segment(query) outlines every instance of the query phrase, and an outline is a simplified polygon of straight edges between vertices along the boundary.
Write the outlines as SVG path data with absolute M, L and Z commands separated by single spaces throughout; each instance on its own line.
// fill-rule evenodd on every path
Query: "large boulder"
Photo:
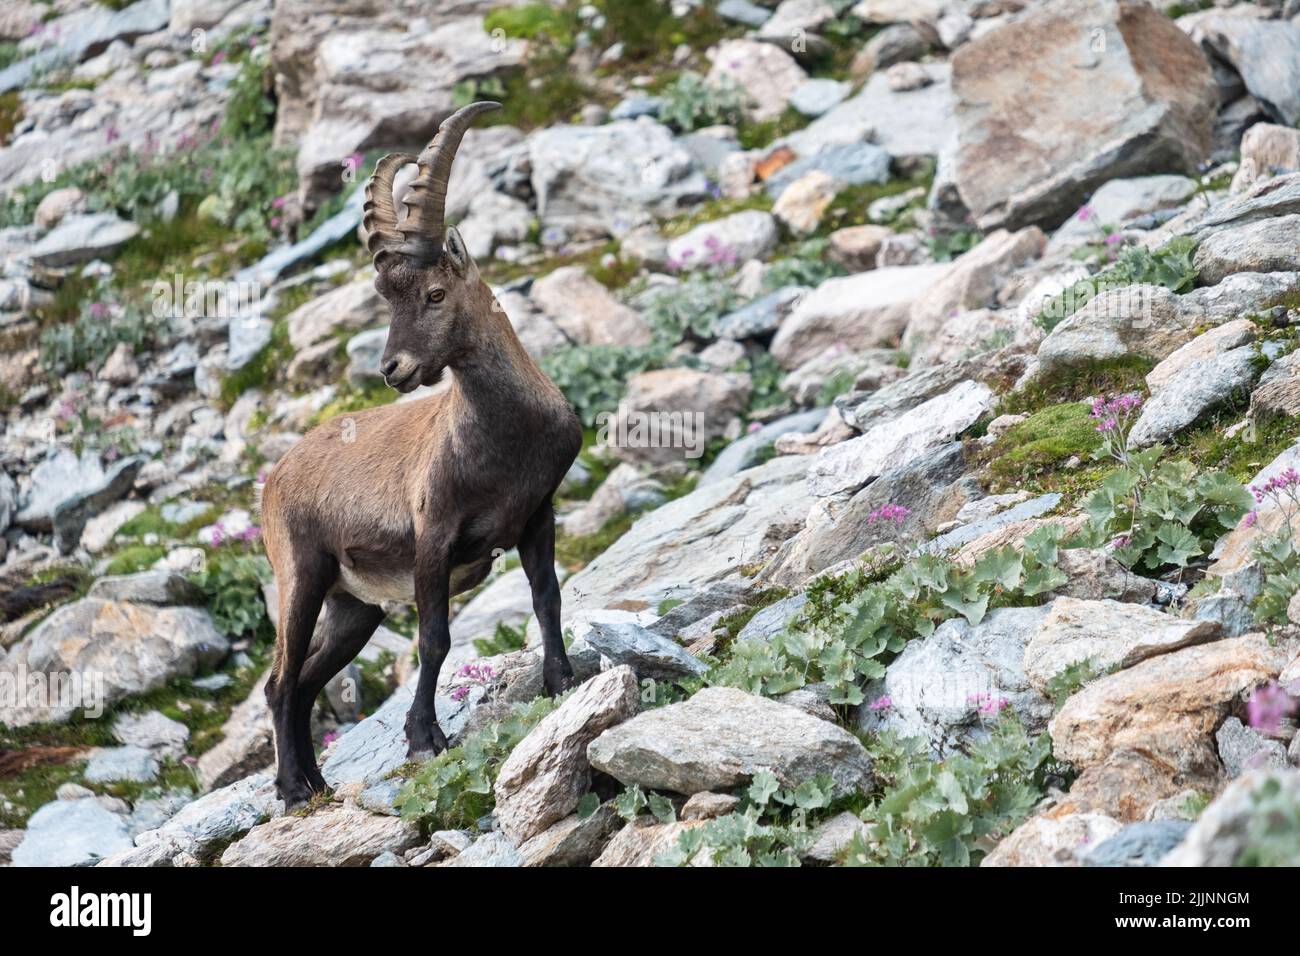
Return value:
M 1300 215 L 1289 215 L 1243 224 L 1211 233 L 1198 245 L 1193 261 L 1199 271 L 1198 282 L 1204 285 L 1213 285 L 1236 273 L 1258 273 L 1300 271 L 1300 253 L 1295 238 L 1300 229 Z
M 289 342 L 295 349 L 302 350 L 343 331 L 353 332 L 384 323 L 388 317 L 388 310 L 384 301 L 375 289 L 373 274 L 340 286 L 303 304 L 288 315 L 287 320 Z
M 1025 648 L 1049 611 L 1045 608 L 1007 608 L 993 611 L 979 624 L 973 626 L 958 618 L 943 623 L 928 639 L 911 642 L 889 667 L 884 678 L 871 684 L 865 691 L 869 705 L 860 709 L 861 728 L 872 731 L 891 730 L 904 737 L 924 739 L 938 756 L 987 738 L 989 728 L 1003 710 L 1009 708 L 1033 734 L 1042 731 L 1053 711 L 1051 698 L 1030 683 L 1023 662 Z
M 642 463 L 663 464 L 688 458 L 698 459 L 706 449 L 708 442 L 723 435 L 731 421 L 744 409 L 753 385 L 747 373 L 722 373 L 679 367 L 638 373 L 628 380 L 627 391 L 602 439 L 620 459 Z
M 653 609 L 666 600 L 688 599 L 717 581 L 737 576 L 742 568 L 764 562 L 782 541 L 799 530 L 812 502 L 804 482 L 809 460 L 802 457 L 781 457 L 727 479 L 713 482 L 662 506 L 636 524 L 596 559 L 564 582 L 563 597 L 566 617 L 578 611 L 618 606 L 633 609 Z
M 1054 601 L 1049 612 L 1028 640 L 1023 663 L 1029 682 L 1041 692 L 1048 693 L 1053 679 L 1074 665 L 1087 662 L 1100 672 L 1131 666 L 1145 659 L 1216 639 L 1221 631 L 1214 622 L 1184 620 L 1151 608 L 1109 600 L 1083 600 L 1062 596 Z
M 552 126 L 533 134 L 528 141 L 533 188 L 537 198 L 537 208 L 544 230 L 553 227 L 573 236 L 622 235 L 658 217 L 665 217 L 709 195 L 708 183 L 689 150 L 676 141 L 669 129 L 646 116 L 635 120 L 619 121 L 596 127 Z
M 843 277 L 829 279 L 798 301 L 797 305 L 781 324 L 772 342 L 771 351 L 783 368 L 794 369 L 818 355 L 830 346 L 840 343 L 852 351 L 897 344 L 909 320 L 912 308 L 936 282 L 947 274 L 950 267 L 944 263 L 880 268 Z
M 1100 293 L 1054 327 L 1038 347 L 1036 375 L 1046 375 L 1074 365 L 1091 361 L 1104 362 L 1136 355 L 1159 363 L 1209 327 L 1224 324 L 1275 305 L 1300 289 L 1300 272 L 1238 273 L 1213 286 L 1178 295 L 1161 286 L 1137 284 Z
M 842 728 L 809 715 L 793 707 L 727 687 L 704 688 L 686 701 L 650 710 L 599 735 L 587 749 L 591 765 L 630 785 L 690 794 L 711 790 L 727 790 L 746 783 L 760 770 L 769 770 L 785 786 L 794 787 L 822 773 L 832 778 L 836 794 L 847 795 L 866 788 L 871 782 L 871 758 L 857 738 Z
M 229 640 L 216 629 L 205 610 L 187 607 L 159 607 L 86 598 L 57 610 L 11 648 L 0 669 L 18 688 L 29 688 L 33 679 L 47 690 L 42 699 L 0 700 L 0 724 L 23 726 L 38 722 L 65 721 L 82 709 L 92 711 L 132 695 L 153 691 L 175 678 L 194 675 L 222 660 L 229 649 Z
M 742 98 L 745 117 L 753 123 L 777 119 L 786 110 L 794 93 L 807 79 L 807 75 L 791 55 L 772 43 L 746 39 L 728 39 L 719 44 L 713 52 L 713 63 L 706 79 L 711 86 L 735 89 Z
M 347 0 L 326 10 L 304 3 L 277 4 L 272 23 L 272 59 L 280 108 L 277 112 L 276 143 L 298 145 L 297 168 L 310 204 L 344 186 L 345 160 L 356 153 L 392 147 L 421 146 L 456 105 L 454 88 L 465 80 L 484 78 L 522 67 L 526 49 L 524 41 L 488 35 L 479 16 L 465 15 L 493 4 L 461 3 L 449 14 L 438 14 L 409 2 L 379 10 L 366 0 Z M 410 28 L 417 15 L 423 29 Z
M 1214 778 L 1221 769 L 1211 733 L 1241 694 L 1276 677 L 1288 660 L 1283 648 L 1271 645 L 1264 635 L 1254 634 L 1195 646 L 1157 656 L 1093 682 L 1069 698 L 1050 725 L 1055 754 L 1085 771 L 1100 767 L 1114 758 L 1132 754 L 1161 764 L 1167 772 L 1181 773 L 1192 779 Z
M 607 729 L 634 715 L 639 708 L 639 688 L 633 669 L 622 665 L 589 679 L 529 733 L 502 764 L 494 786 L 497 822 L 501 830 L 516 844 L 529 840 L 572 813 L 590 786 L 590 770 L 586 754 L 588 744 Z
M 589 275 L 583 267 L 574 265 L 558 268 L 534 282 L 530 294 L 532 300 L 567 338 L 577 344 L 624 345 L 645 345 L 651 341 L 650 329 L 638 313 L 615 298 L 606 287 Z
M 1042 253 L 1046 238 L 1040 229 L 1032 226 L 1014 233 L 999 229 L 985 237 L 979 244 L 956 260 L 950 270 L 924 291 L 911 307 L 903 343 L 904 350 L 911 352 L 940 334 L 949 321 L 961 312 L 995 305 L 998 292 L 1013 271 L 1034 260 Z
M 1300 125 L 1300 25 L 1293 20 L 1265 18 L 1253 15 L 1250 7 L 1212 12 L 1195 20 L 1190 36 L 1216 56 L 1229 64 L 1240 76 L 1250 94 L 1263 105 L 1274 120 L 1289 126 Z
M 669 263 L 679 270 L 704 269 L 731 266 L 753 259 L 763 259 L 775 248 L 778 238 L 777 224 L 772 214 L 761 210 L 745 210 L 717 220 L 703 223 L 668 244 Z
M 126 818 L 108 809 L 95 796 L 71 800 L 56 800 L 41 807 L 29 818 L 23 841 L 12 852 L 12 865 L 20 867 L 66 867 L 92 864 L 133 847 Z
M 1151 172 L 1192 171 L 1209 155 L 1217 95 L 1211 71 L 1203 53 L 1171 20 L 1149 5 L 1129 0 L 1054 0 L 961 46 L 952 59 L 952 84 L 959 138 L 952 172 L 962 200 L 981 229 L 1029 224 L 1058 225 L 1106 180 Z

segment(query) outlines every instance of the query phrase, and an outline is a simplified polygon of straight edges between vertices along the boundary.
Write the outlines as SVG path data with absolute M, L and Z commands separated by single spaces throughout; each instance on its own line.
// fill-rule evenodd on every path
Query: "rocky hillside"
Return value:
M 1223 865 L 1300 863 L 1300 549 L 1300 4 L 1113 0 L 598 0 L 578 2 L 303 0 L 16 0 L 0 18 L 0 465 L 0 865 Z M 454 746 L 430 762 L 407 763 L 403 724 L 417 668 L 412 609 L 399 606 L 317 703 L 313 730 L 332 795 L 287 815 L 271 784 L 272 741 L 262 688 L 273 649 L 276 590 L 258 538 L 257 486 L 308 428 L 399 398 L 378 375 L 388 316 L 360 237 L 361 184 L 383 152 L 418 149 L 452 108 L 489 97 L 506 107 L 464 138 L 448 208 L 525 346 L 574 403 L 589 437 L 557 501 L 565 628 L 581 685 L 557 700 L 543 696 L 531 601 L 516 555 L 502 554 L 486 584 L 458 599 L 437 710 Z

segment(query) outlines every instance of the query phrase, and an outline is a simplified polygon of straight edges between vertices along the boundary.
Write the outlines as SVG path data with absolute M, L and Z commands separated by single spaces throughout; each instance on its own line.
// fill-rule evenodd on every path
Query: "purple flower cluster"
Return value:
M 901 525 L 912 512 L 906 507 L 893 504 L 885 504 L 869 513 L 867 519 L 867 524 L 873 524 L 879 521 L 890 521 Z
M 995 697 L 991 694 L 980 692 L 968 695 L 967 704 L 976 704 L 979 714 L 987 716 L 994 716 L 1010 705 L 1009 699 L 1002 697 Z
M 882 712 L 888 710 L 892 707 L 892 699 L 887 695 L 883 695 L 868 705 L 868 710 L 872 712 Z
M 496 675 L 490 665 L 470 662 L 458 669 L 455 676 L 462 681 L 454 687 L 450 695 L 453 700 L 459 703 L 465 700 L 473 686 L 487 686 L 495 681 Z
M 1257 503 L 1263 503 L 1266 498 L 1276 498 L 1282 494 L 1290 495 L 1300 484 L 1300 473 L 1293 467 L 1289 467 L 1278 475 L 1272 478 L 1261 486 L 1250 486 L 1250 490 L 1254 496 Z
M 1096 430 L 1105 434 L 1117 434 L 1123 425 L 1142 404 L 1142 397 L 1134 392 L 1111 398 L 1101 397 L 1093 400 L 1090 416 L 1097 421 Z
M 1296 709 L 1296 703 L 1282 686 L 1273 681 L 1255 689 L 1247 703 L 1248 725 L 1269 734 L 1277 733 L 1283 720 L 1293 714 Z

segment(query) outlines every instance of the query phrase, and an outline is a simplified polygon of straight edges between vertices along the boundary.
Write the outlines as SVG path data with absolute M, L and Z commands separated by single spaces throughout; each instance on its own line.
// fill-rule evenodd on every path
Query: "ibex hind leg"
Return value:
M 276 787 L 287 807 L 305 803 L 319 788 L 314 786 L 319 778 L 310 746 L 304 747 L 306 736 L 301 731 L 299 716 L 302 710 L 303 670 L 308 657 L 315 625 L 326 596 L 337 575 L 337 564 L 332 557 L 322 554 L 297 554 L 289 567 L 277 567 L 280 602 L 277 636 L 277 658 L 272 676 L 266 686 L 266 696 L 271 713 L 277 761 Z
M 335 589 L 324 601 L 325 615 L 302 668 L 299 680 L 299 710 L 296 716 L 300 753 L 304 755 L 303 768 L 314 791 L 323 791 L 327 785 L 314 760 L 314 745 L 311 735 L 311 714 L 316 699 L 329 681 L 360 653 L 386 615 L 381 608 L 364 602 L 349 593 Z

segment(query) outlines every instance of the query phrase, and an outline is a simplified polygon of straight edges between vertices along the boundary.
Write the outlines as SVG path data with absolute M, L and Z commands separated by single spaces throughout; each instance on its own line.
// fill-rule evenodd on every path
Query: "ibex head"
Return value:
M 390 330 L 380 368 L 387 384 L 402 392 L 438 382 L 445 367 L 455 362 L 473 320 L 473 304 L 479 283 L 477 270 L 458 231 L 444 223 L 445 204 L 452 163 L 464 133 L 479 114 L 501 108 L 496 102 L 480 102 L 464 107 L 445 120 L 418 158 L 402 152 L 381 157 L 367 186 L 364 222 L 377 273 L 376 288 L 390 306 L 391 318 Z M 399 223 L 392 189 L 396 172 L 410 163 L 418 163 L 418 173 L 404 200 L 409 214 Z

